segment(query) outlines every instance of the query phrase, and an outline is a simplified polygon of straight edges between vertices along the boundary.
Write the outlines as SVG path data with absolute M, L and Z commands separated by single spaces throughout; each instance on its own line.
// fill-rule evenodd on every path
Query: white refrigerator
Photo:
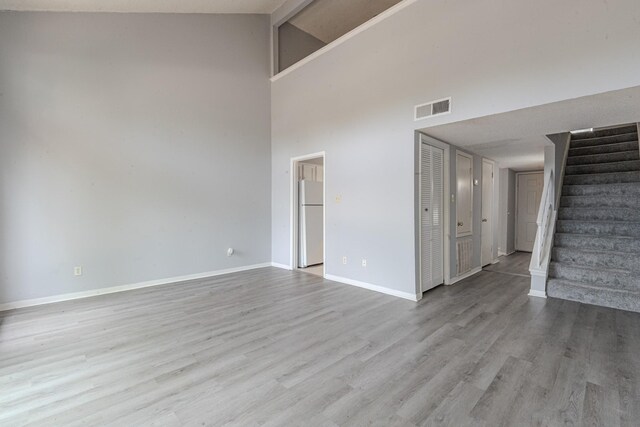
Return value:
M 302 268 L 309 266 L 323 263 L 323 204 L 324 200 L 323 191 L 323 183 L 305 180 L 300 180 L 298 185 L 299 191 L 298 197 L 299 203 L 299 247 L 298 266 Z

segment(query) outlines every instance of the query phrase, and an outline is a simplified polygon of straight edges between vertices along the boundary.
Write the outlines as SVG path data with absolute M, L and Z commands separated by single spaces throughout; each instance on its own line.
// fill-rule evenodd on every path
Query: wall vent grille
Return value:
M 472 261 L 473 243 L 473 239 L 466 239 L 462 240 L 457 240 L 457 275 L 463 274 L 471 270 Z
M 451 97 L 446 98 L 415 106 L 415 112 L 414 120 L 418 120 L 450 113 L 451 111 Z

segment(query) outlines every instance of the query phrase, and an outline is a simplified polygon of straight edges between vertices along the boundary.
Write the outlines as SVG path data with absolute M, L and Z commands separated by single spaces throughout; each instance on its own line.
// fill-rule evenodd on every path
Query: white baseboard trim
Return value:
M 270 266 L 277 268 L 289 270 L 292 270 L 291 266 L 289 265 L 272 262 L 271 262 Z
M 495 265 L 495 264 L 499 263 L 499 259 L 495 258 L 497 259 L 494 259 L 491 263 L 491 265 Z
M 478 273 L 482 271 L 482 267 L 476 267 L 471 270 L 459 276 L 454 277 L 450 279 L 448 284 L 447 282 L 447 285 L 451 285 Z
M 406 292 L 399 291 L 376 285 L 351 279 L 341 277 L 328 274 L 325 274 L 325 279 L 337 282 L 362 288 L 409 300 L 416 302 L 422 298 L 419 295 Z
M 273 266 L 270 262 L 250 265 L 200 273 L 142 282 L 105 288 L 100 288 L 86 291 L 56 295 L 42 298 L 23 300 L 0 304 L 0 311 L 4 311 L 14 309 L 34 306 L 66 301 L 91 297 L 101 295 L 114 293 L 143 288 L 163 285 L 211 277 Z
M 529 290 L 531 291 L 527 294 L 530 296 L 543 298 L 547 298 L 546 292 L 537 290 Z
M 512 254 L 516 252 L 515 249 L 514 251 L 508 252 L 508 253 L 500 251 L 498 251 L 498 256 L 507 256 Z

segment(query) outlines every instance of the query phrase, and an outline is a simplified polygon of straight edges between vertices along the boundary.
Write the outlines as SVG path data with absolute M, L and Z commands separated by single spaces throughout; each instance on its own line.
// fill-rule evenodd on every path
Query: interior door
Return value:
M 517 174 L 517 185 L 516 240 L 516 250 L 521 251 L 532 252 L 537 231 L 537 217 L 543 189 L 544 179 L 543 171 L 537 173 Z
M 473 168 L 472 157 L 464 153 L 458 152 L 456 156 L 457 196 L 456 204 L 457 226 L 456 231 L 458 237 L 463 236 L 467 236 L 472 234 L 472 221 L 473 215 L 472 210 L 473 202 L 472 197 L 473 181 Z
M 481 260 L 482 266 L 489 264 L 493 261 L 493 215 L 492 215 L 494 204 L 494 166 L 492 162 L 483 160 L 482 179 L 482 212 L 481 235 Z
M 423 143 L 421 153 L 421 169 L 420 180 L 421 204 L 421 288 L 423 292 L 443 283 L 444 277 L 444 150 Z

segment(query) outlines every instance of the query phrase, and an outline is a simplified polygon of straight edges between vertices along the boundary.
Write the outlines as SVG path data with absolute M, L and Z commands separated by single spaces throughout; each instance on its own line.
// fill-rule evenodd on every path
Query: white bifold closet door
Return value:
M 443 283 L 444 279 L 444 217 L 444 150 L 422 143 L 421 158 L 420 190 L 421 194 L 421 284 L 423 292 Z

